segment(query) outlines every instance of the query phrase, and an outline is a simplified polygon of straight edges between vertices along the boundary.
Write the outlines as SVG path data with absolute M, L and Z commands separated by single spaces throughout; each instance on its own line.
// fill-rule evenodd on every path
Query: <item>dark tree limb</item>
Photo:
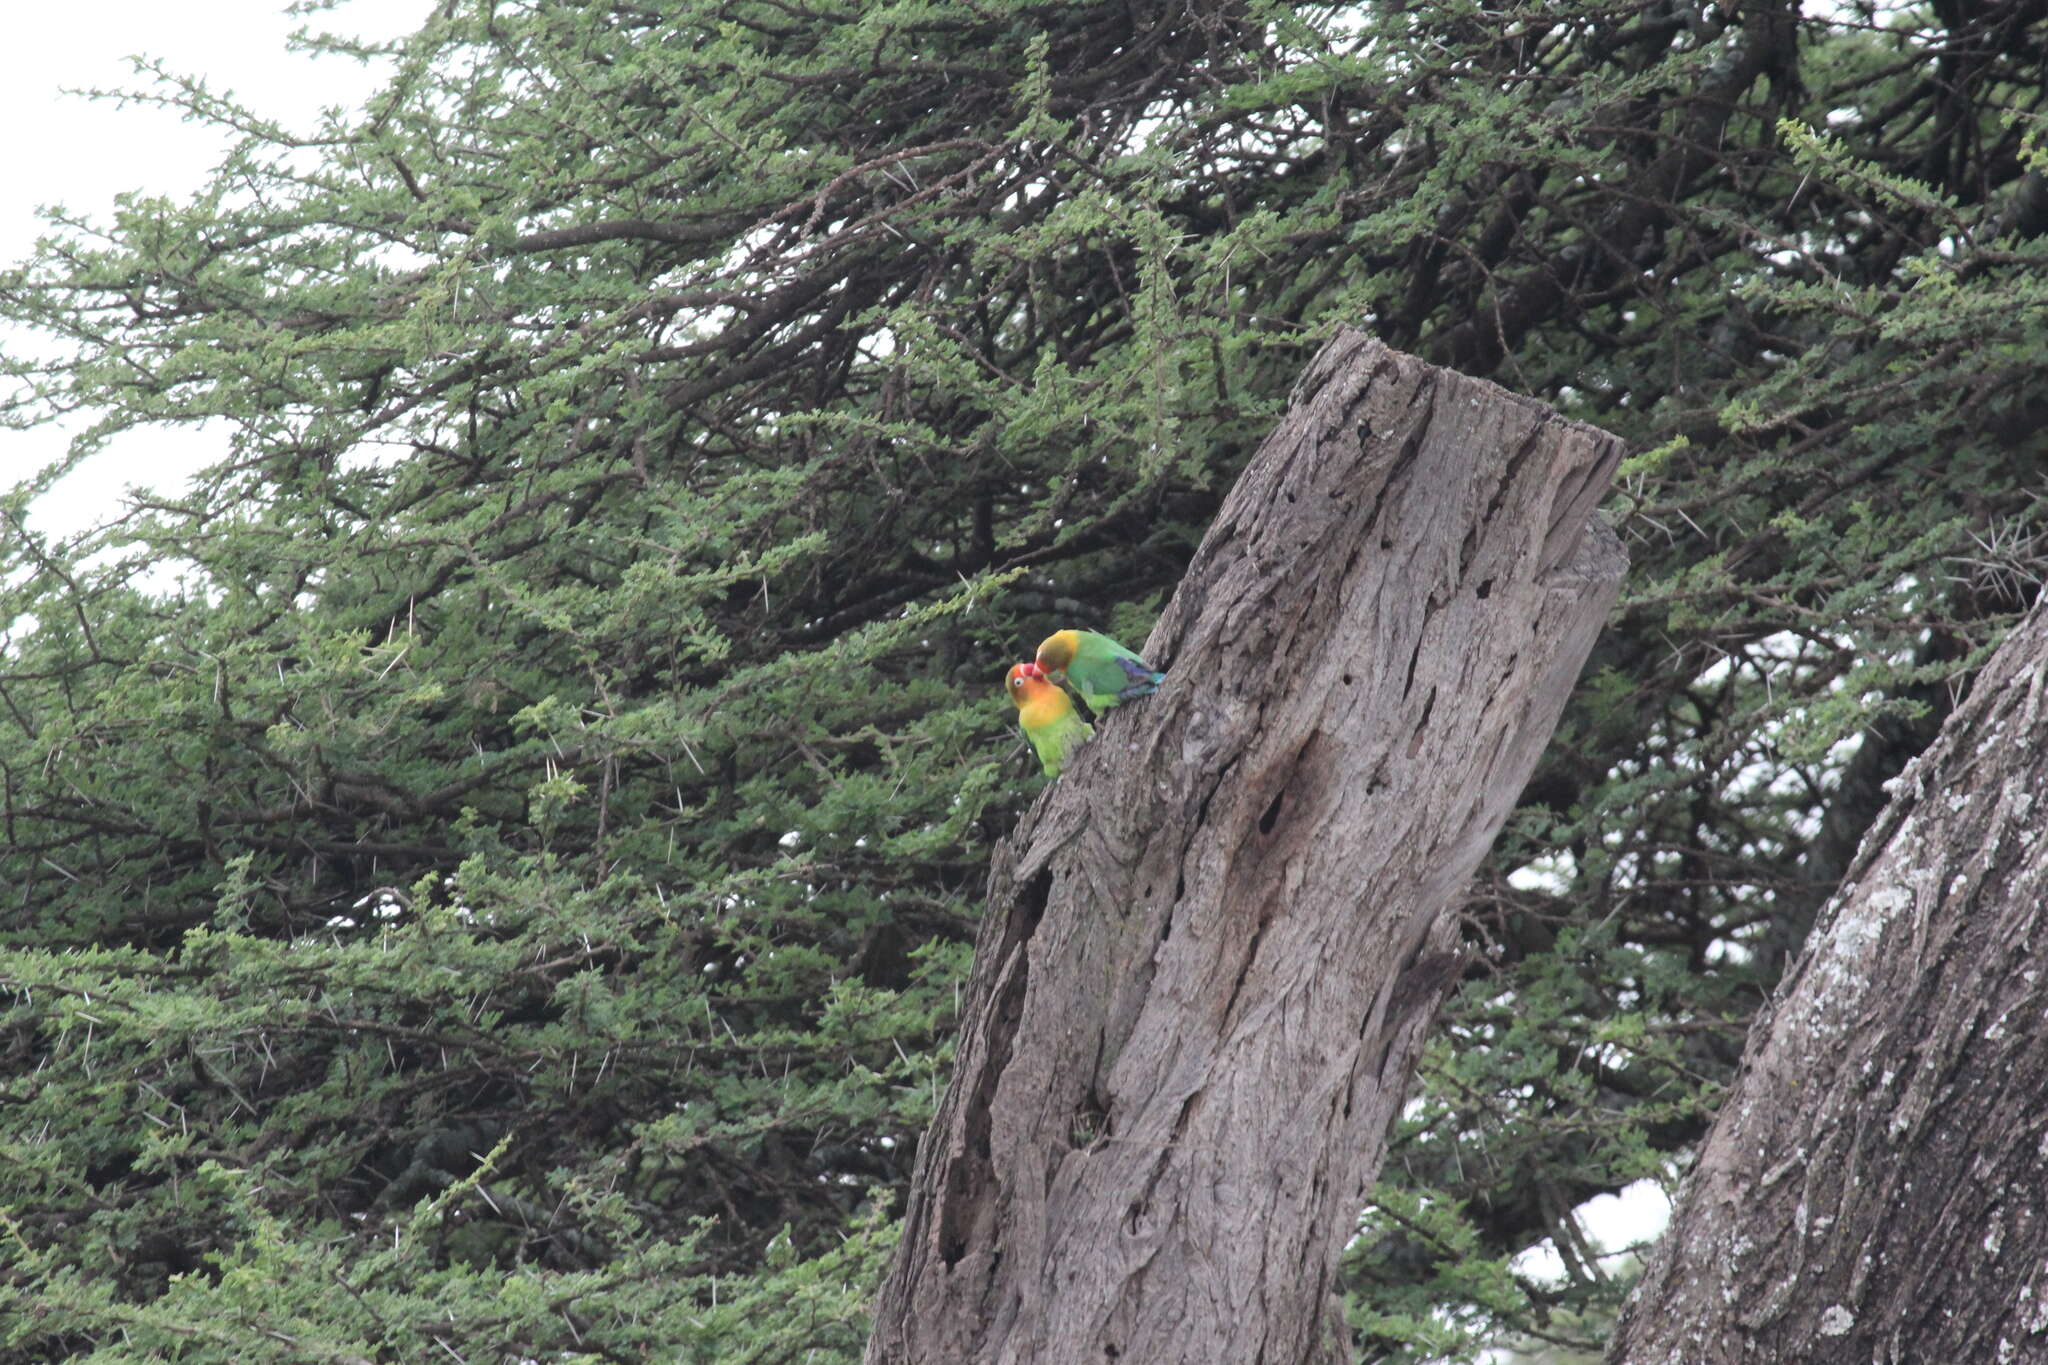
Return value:
M 1766 75 L 1789 76 L 1796 62 L 1798 6 L 1774 1 L 1748 7 L 1727 47 L 1705 72 L 1676 136 L 1663 154 L 1639 170 L 1587 239 L 1572 241 L 1550 259 L 1503 287 L 1492 304 L 1451 328 L 1432 349 L 1447 364 L 1471 373 L 1491 373 L 1531 331 L 1564 311 L 1569 299 L 1595 294 L 1643 267 L 1637 251 L 1648 236 L 1663 232 L 1700 177 L 1725 164 L 1721 141 L 1742 97 Z
M 2048 1360 L 2048 1222 L 2040 1207 L 2048 1166 L 2048 982 L 2038 946 L 2048 899 L 2048 848 L 2039 798 L 2048 780 L 2048 613 L 2038 608 L 1993 657 L 1934 745 L 1906 770 L 1792 973 L 1753 1029 L 1744 1067 L 1695 1163 L 1675 1219 L 1617 1333 L 1611 1362 L 1995 1362 Z
M 1347 329 L 1312 362 L 1285 417 L 1225 503 L 1145 652 L 1173 670 L 1160 694 L 1114 713 L 996 856 L 952 1087 L 922 1148 L 903 1241 L 879 1306 L 869 1362 L 1324 1361 L 1344 1355 L 1330 1288 L 1423 1037 L 1458 967 L 1452 910 L 1531 771 L 1620 585 L 1626 555 L 1593 510 L 1622 451 L 1618 441 L 1487 383 L 1433 368 Z

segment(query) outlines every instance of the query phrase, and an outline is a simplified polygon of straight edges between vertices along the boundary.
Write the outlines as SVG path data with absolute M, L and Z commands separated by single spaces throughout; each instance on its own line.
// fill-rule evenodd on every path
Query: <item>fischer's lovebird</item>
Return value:
M 1035 663 L 1024 663 L 1011 666 L 1006 678 L 1007 693 L 1018 708 L 1020 726 L 1035 749 L 1047 776 L 1056 778 L 1073 749 L 1093 735 L 1093 727 L 1081 719 L 1065 692 L 1049 681 Z
M 1051 680 L 1065 679 L 1098 715 L 1121 702 L 1152 693 L 1167 676 L 1112 639 L 1096 632 L 1069 629 L 1056 632 L 1039 644 L 1035 664 Z

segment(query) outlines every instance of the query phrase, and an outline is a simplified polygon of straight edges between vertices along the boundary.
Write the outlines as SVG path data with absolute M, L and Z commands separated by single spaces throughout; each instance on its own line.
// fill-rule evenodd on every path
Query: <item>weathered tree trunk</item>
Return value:
M 1996 654 L 1934 743 L 1905 773 L 1772 1005 L 1753 1027 L 1744 1066 L 1687 1180 L 1674 1221 L 1613 1341 L 1609 1361 L 1693 1365 L 1741 1361 L 1940 1365 L 2048 1360 L 2048 968 L 2040 939 L 2048 897 L 2048 808 L 2036 804 L 2048 785 L 2048 616 L 2039 608 Z
M 1458 963 L 1451 911 L 1529 774 L 1618 588 L 1626 556 L 1592 511 L 1621 452 L 1617 440 L 1486 383 L 1436 369 L 1347 330 L 1312 362 L 1285 417 L 1229 497 L 1144 652 L 1172 670 L 1158 695 L 1116 711 L 996 856 L 952 1085 L 922 1149 L 904 1234 L 866 1358 L 877 1365 L 963 1365 L 967 1362 L 1311 1362 L 1347 1355 L 1331 1323 L 1333 1267 L 1379 1164 L 1421 1040 Z

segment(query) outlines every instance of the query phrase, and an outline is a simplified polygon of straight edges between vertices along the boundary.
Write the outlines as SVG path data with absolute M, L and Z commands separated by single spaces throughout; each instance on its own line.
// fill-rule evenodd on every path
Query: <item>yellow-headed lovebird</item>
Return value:
M 1035 664 L 1050 680 L 1064 678 L 1098 715 L 1119 703 L 1154 692 L 1166 676 L 1111 638 L 1094 632 L 1069 629 L 1056 632 L 1039 644 Z
M 1093 727 L 1081 719 L 1065 692 L 1049 681 L 1035 663 L 1012 665 L 1006 677 L 1007 692 L 1018 709 L 1020 726 L 1038 754 L 1047 777 L 1057 777 L 1073 749 L 1093 735 Z

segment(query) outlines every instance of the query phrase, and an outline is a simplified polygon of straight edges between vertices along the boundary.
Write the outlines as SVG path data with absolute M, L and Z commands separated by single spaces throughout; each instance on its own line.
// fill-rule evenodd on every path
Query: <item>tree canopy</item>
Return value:
M 1337 323 L 1543 399 L 1632 443 L 1610 512 L 1635 561 L 1623 605 L 1467 912 L 1476 965 L 1447 1015 L 1348 1263 L 1350 1321 L 1367 1360 L 1462 1359 L 1507 1336 L 1596 1343 L 1626 1283 L 1580 1246 L 1567 1212 L 1589 1195 L 1668 1170 L 1698 1136 L 1754 1013 L 1908 759 L 2041 580 L 2048 3 L 1620 4 L 1310 6 L 1249 0 L 1131 3 L 448 0 L 392 51 L 394 77 L 365 107 L 295 130 L 175 77 L 155 94 L 238 137 L 205 193 L 55 218 L 34 258 L 0 275 L 0 312 L 47 340 L 7 361 L 12 421 L 90 414 L 70 462 L 0 497 L 0 1150 L 8 1164 L 0 1358 L 852 1360 L 948 1051 L 990 849 L 1040 784 L 998 691 L 1001 672 L 1055 625 L 1141 637 L 1306 359 Z M 221 456 L 192 488 L 141 499 L 99 533 L 59 543 L 30 529 L 32 494 L 112 440 L 203 422 Z M 1516 1276 L 1511 1258 L 1551 1236 L 1565 1280 Z

